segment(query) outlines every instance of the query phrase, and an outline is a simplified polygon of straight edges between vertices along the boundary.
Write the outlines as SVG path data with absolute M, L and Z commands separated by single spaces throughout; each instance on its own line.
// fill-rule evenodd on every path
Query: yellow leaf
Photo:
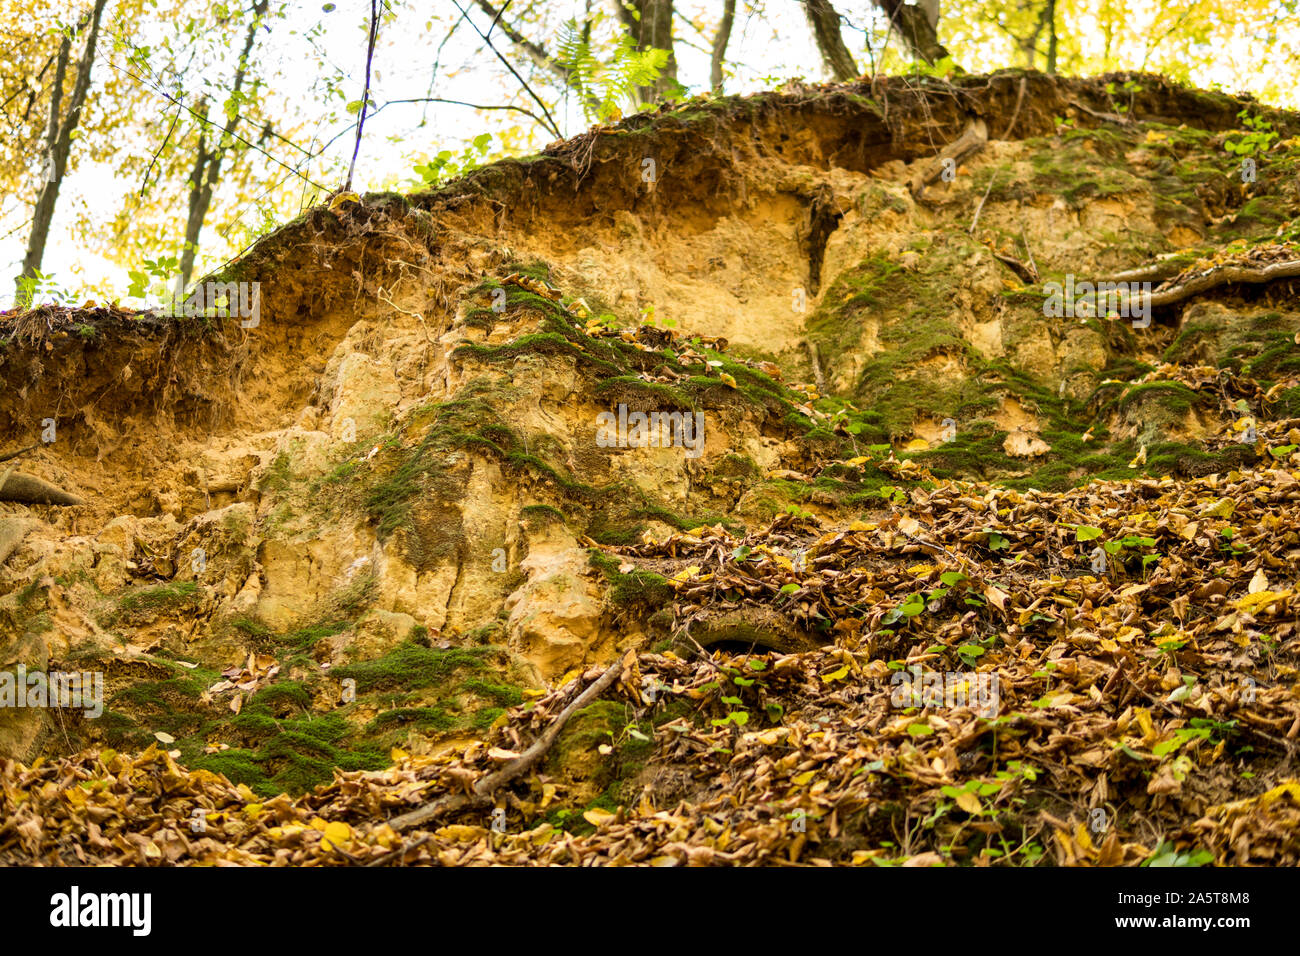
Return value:
M 903 451 L 921 451 L 928 450 L 930 444 L 925 439 L 917 438 L 908 442 L 904 447 Z
M 390 750 L 390 758 L 393 763 L 398 763 L 408 758 L 411 754 L 399 748 L 395 747 Z
M 331 211 L 335 211 L 342 205 L 347 202 L 352 202 L 361 203 L 361 198 L 357 193 L 349 191 L 340 193 L 331 200 L 329 208 Z
M 465 825 L 454 824 L 443 827 L 436 831 L 436 835 L 461 842 L 471 842 L 479 838 L 487 832 L 483 828 Z
M 614 819 L 617 814 L 601 808 L 592 808 L 584 811 L 583 816 L 586 821 L 594 826 L 599 827 Z
M 1240 610 L 1244 610 L 1266 605 L 1290 596 L 1291 591 L 1277 592 L 1269 590 L 1264 590 L 1255 593 L 1249 594 L 1234 602 L 1234 607 Z
M 792 778 L 792 783 L 797 786 L 804 786 L 811 782 L 816 777 L 816 771 L 811 770 L 800 774 Z
M 968 813 L 974 815 L 978 814 L 982 809 L 978 797 L 972 792 L 963 790 L 959 792 L 955 799 L 959 808 Z
M 1143 733 L 1144 740 L 1154 737 L 1155 733 L 1148 708 L 1136 708 L 1134 714 Z
M 676 583 L 683 583 L 689 579 L 698 575 L 701 569 L 700 566 L 689 566 L 676 574 L 671 580 Z
M 737 388 L 737 383 L 733 376 L 725 372 L 720 374 L 720 380 L 725 384 L 732 388 Z
M 334 821 L 327 824 L 324 829 L 324 835 L 321 841 L 322 849 L 330 849 L 334 847 L 341 847 L 352 840 L 352 833 L 349 825 L 341 821 Z
M 842 680 L 846 678 L 849 672 L 849 665 L 846 664 L 840 668 L 821 677 L 824 682 L 830 682 Z

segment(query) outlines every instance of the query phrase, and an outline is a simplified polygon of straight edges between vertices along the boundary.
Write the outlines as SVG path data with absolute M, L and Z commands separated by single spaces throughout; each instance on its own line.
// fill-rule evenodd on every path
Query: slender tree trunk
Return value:
M 710 80 L 712 90 L 716 93 L 720 93 L 723 86 L 723 71 L 726 51 L 734 22 L 735 6 L 735 0 L 724 0 L 724 6 L 723 15 L 716 32 L 712 49 Z
M 817 45 L 827 70 L 836 81 L 843 82 L 856 78 L 860 72 L 842 37 L 839 15 L 828 0 L 807 0 L 803 5 Z
M 615 0 L 619 16 L 637 51 L 660 49 L 668 51 L 667 61 L 654 85 L 638 88 L 638 98 L 641 104 L 647 104 L 678 86 L 677 69 L 673 41 L 673 12 L 674 0 Z
M 206 134 L 201 132 L 195 162 L 190 179 L 190 191 L 185 238 L 180 267 L 182 285 L 187 287 L 193 272 L 202 226 L 210 207 L 226 150 L 239 121 L 238 113 L 227 122 L 211 151 L 206 146 Z M 249 58 L 260 26 L 269 6 L 269 0 L 259 0 L 254 8 L 232 87 L 232 95 L 240 93 L 246 75 Z M 208 115 L 205 107 L 202 115 Z
M 32 227 L 21 271 L 15 282 L 15 299 L 17 307 L 25 307 L 31 303 L 30 289 L 25 289 L 23 280 L 33 278 L 40 269 L 52 222 L 61 182 L 67 166 L 73 132 L 77 127 L 88 91 L 100 22 L 107 0 L 98 0 L 90 14 L 85 48 L 78 65 L 76 78 L 66 113 L 61 115 L 62 90 L 71 56 L 71 35 L 65 35 L 59 49 L 47 131 L 47 155 L 43 164 L 44 178 L 34 211 Z
M 1049 35 L 1046 72 L 1054 75 L 1057 71 L 1058 38 L 1056 26 L 1056 0 L 1048 0 L 1047 4 L 1046 13 L 1048 23 Z

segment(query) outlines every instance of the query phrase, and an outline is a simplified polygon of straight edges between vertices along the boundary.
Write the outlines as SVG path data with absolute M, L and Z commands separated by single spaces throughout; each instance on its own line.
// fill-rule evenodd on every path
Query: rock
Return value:
M 356 623 L 354 636 L 343 645 L 342 649 L 349 663 L 362 660 L 372 660 L 383 656 L 406 640 L 418 623 L 410 614 L 381 610 L 372 610 L 363 615 Z
M 529 542 L 528 556 L 521 562 L 521 567 L 528 575 L 528 580 L 507 598 L 506 605 L 510 612 L 507 627 L 510 647 L 535 666 L 543 679 L 550 679 L 582 663 L 598 642 L 603 611 L 597 590 L 586 577 L 587 561 L 585 553 L 566 529 L 551 525 Z
M 12 759 L 27 762 L 37 753 L 45 730 L 48 725 L 48 709 L 4 706 L 0 708 L 0 759 Z M 44 640 L 30 632 L 27 636 L 15 639 L 0 638 L 0 673 L 14 674 L 19 664 L 23 664 L 27 672 L 44 671 L 49 667 L 48 649 Z M 0 600 L 0 625 L 12 616 L 13 608 L 5 606 L 15 602 L 16 595 L 11 594 Z
M 359 352 L 349 352 L 339 362 L 332 383 L 327 383 L 323 389 L 333 392 L 330 406 L 332 438 L 348 441 L 344 434 L 349 419 L 356 436 L 371 434 L 386 426 L 401 397 L 401 389 L 390 363 L 381 361 Z
M 1008 434 L 1003 443 L 1003 449 L 1009 456 L 1027 458 L 1038 457 L 1051 451 L 1051 447 L 1034 433 L 1024 429 L 1016 429 Z

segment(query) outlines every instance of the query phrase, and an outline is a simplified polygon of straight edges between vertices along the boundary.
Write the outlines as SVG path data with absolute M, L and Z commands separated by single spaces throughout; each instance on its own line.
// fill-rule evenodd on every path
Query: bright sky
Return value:
M 433 0 L 443 17 L 426 28 L 429 8 L 421 4 L 396 5 L 398 19 L 385 25 L 375 57 L 371 99 L 381 106 L 392 100 L 434 96 L 480 103 L 511 102 L 532 107 L 514 80 L 472 29 L 462 25 L 443 49 L 436 78 L 433 71 L 435 51 L 457 11 L 452 0 Z M 290 0 L 286 19 L 273 22 L 270 34 L 263 34 L 254 57 L 260 69 L 278 76 L 275 94 L 313 118 L 301 146 L 317 148 L 351 123 L 340 99 L 333 102 L 334 117 L 320 115 L 317 62 L 321 57 L 348 77 L 346 100 L 361 98 L 368 0 L 343 0 L 336 5 L 313 0 Z M 442 149 L 460 150 L 473 135 L 526 121 L 520 114 L 502 111 L 480 112 L 452 104 L 390 104 L 367 121 L 353 189 L 409 188 L 417 161 Z M 137 183 L 120 181 L 110 163 L 101 167 L 81 164 L 63 185 L 43 269 L 62 285 L 96 297 L 126 299 L 127 270 L 90 253 L 77 242 L 70 229 L 78 207 L 88 211 L 96 222 L 108 224 Z M 795 75 L 820 81 L 821 71 L 802 13 L 793 1 L 766 0 L 766 20 L 753 15 L 749 2 L 740 0 L 729 52 L 736 75 L 728 79 L 727 92 L 753 92 Z M 694 93 L 707 87 L 711 34 L 720 4 L 717 0 L 682 0 L 678 6 L 707 27 L 705 37 L 680 20 L 676 28 L 679 77 Z M 1247 85 L 1262 90 L 1268 77 L 1258 70 L 1257 36 L 1268 27 L 1244 23 L 1238 41 L 1227 45 L 1200 83 L 1235 91 Z M 1144 27 L 1159 5 L 1151 0 L 1135 7 L 1137 15 L 1125 36 L 1111 41 L 1131 48 L 1134 68 L 1140 64 Z M 583 14 L 584 0 L 556 0 L 548 5 L 548 23 L 538 36 L 553 48 L 562 19 Z M 0 242 L 0 261 L 9 277 L 18 272 L 27 233 L 21 229 Z M 216 266 L 232 252 L 210 228 L 204 231 L 202 267 Z M 842 0 L 836 6 L 856 26 L 865 26 L 876 12 L 869 0 Z M 583 131 L 589 124 L 570 100 L 569 109 L 553 110 L 566 136 Z M 160 97 L 158 119 L 131 148 L 152 151 L 164 130 L 165 102 Z M 327 153 L 336 168 L 345 168 L 353 146 L 352 133 L 337 138 Z M 104 42 L 95 68 L 98 74 L 125 63 L 125 55 Z M 499 49 L 527 76 L 524 59 L 496 28 L 492 36 Z M 846 30 L 846 39 L 863 69 L 868 67 L 860 33 Z M 177 236 L 183 232 L 185 185 L 175 182 Z M 1104 41 L 1100 34 L 1083 32 L 1084 50 L 1100 59 Z M 309 174 L 333 187 L 343 180 L 315 163 Z M 484 31 L 489 21 L 470 0 L 457 0 Z M 229 36 L 230 62 L 236 58 L 244 37 L 242 28 Z M 530 152 L 551 139 L 534 127 Z M 1001 52 L 989 64 L 967 63 L 977 70 L 1007 64 Z M 283 144 L 273 152 L 284 161 L 294 162 L 294 151 Z M 1296 91 L 1273 98 L 1277 105 L 1296 105 Z M 0 279 L 0 301 L 9 302 L 10 279 Z M 244 217 L 254 226 L 259 212 L 250 208 Z M 325 29 L 313 38 L 308 32 L 320 21 Z M 141 35 L 134 42 L 153 42 Z

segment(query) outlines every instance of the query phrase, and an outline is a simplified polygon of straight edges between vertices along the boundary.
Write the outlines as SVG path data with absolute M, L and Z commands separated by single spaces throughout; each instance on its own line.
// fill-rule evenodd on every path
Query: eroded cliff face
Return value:
M 392 747 L 429 754 L 488 731 L 512 707 L 583 668 L 630 649 L 662 651 L 681 641 L 799 653 L 861 632 L 871 608 L 846 607 L 824 616 L 758 591 L 709 605 L 679 601 L 681 589 L 775 519 L 792 524 L 773 554 L 795 568 L 822 534 L 883 518 L 952 477 L 995 483 L 1009 494 L 1064 491 L 1089 479 L 1226 474 L 1246 467 L 1295 471 L 1300 407 L 1296 274 L 1266 272 L 1297 254 L 1300 147 L 1288 139 L 1246 184 L 1223 145 L 1245 103 L 1140 76 L 1141 91 L 1115 100 L 1104 79 L 1068 81 L 1015 73 L 945 83 L 894 80 L 699 103 L 624 121 L 421 195 L 340 197 L 266 237 L 220 279 L 261 285 L 260 323 L 44 307 L 0 324 L 0 451 L 30 444 L 53 418 L 56 440 L 15 461 L 19 470 L 83 497 L 81 507 L 0 503 L 0 666 L 104 672 L 104 715 L 0 709 L 0 755 L 24 760 L 97 746 L 138 751 L 159 739 L 187 765 L 218 771 L 264 795 L 326 783 L 334 772 L 387 767 Z M 1148 318 L 1045 315 L 1046 284 L 1108 279 L 1166 283 Z M 598 440 L 601 414 L 700 413 L 702 447 L 617 447 Z M 1278 527 L 1278 577 L 1295 580 L 1296 529 Z M 944 147 L 974 129 L 988 139 L 977 152 L 945 157 Z M 1285 140 L 1299 129 L 1296 117 L 1261 109 Z M 1182 295 L 1191 282 L 1231 267 L 1230 282 Z

